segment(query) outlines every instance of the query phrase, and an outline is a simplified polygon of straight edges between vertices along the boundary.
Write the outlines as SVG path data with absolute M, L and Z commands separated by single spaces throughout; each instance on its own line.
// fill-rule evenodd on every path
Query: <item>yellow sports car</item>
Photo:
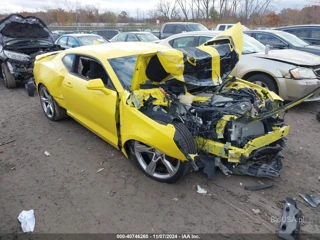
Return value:
M 64 51 L 44 54 L 37 57 L 34 69 L 34 77 L 42 108 L 48 119 L 57 120 L 70 116 L 135 161 L 138 167 L 150 178 L 163 182 L 174 183 L 187 173 L 191 165 L 195 170 L 202 169 L 210 178 L 214 177 L 216 166 L 226 173 L 266 177 L 278 177 L 280 173 L 282 156 L 280 152 L 285 143 L 283 139 L 288 133 L 289 129 L 278 114 L 303 100 L 308 96 L 285 106 L 281 106 L 282 99 L 274 93 L 251 83 L 228 76 L 240 57 L 242 46 L 241 25 L 238 24 L 207 44 L 194 48 L 190 48 L 183 52 L 153 43 L 115 43 L 75 48 Z

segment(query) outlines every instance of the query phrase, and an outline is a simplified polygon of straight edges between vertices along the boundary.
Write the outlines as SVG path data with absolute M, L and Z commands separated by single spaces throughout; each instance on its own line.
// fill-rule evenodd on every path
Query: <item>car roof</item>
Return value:
M 68 34 L 65 34 L 60 37 L 69 36 L 77 37 L 90 36 L 95 36 L 102 37 L 99 35 L 95 34 L 81 33 L 72 33 Z
M 151 34 L 151 32 L 142 32 L 136 31 L 133 31 L 129 32 L 124 32 L 122 33 L 129 34 Z
M 263 34 L 263 32 L 267 33 L 271 33 L 275 34 L 279 33 L 283 33 L 283 31 L 279 30 L 273 30 L 268 29 L 264 30 L 250 30 L 244 31 L 244 33 L 257 32 L 262 32 Z
M 122 57 L 143 54 L 152 53 L 156 52 L 160 50 L 168 49 L 168 47 L 155 43 L 139 42 L 111 42 L 113 43 L 108 43 L 96 45 L 91 45 L 74 48 L 68 49 L 63 51 L 62 53 L 67 54 L 79 54 L 96 56 L 102 58 L 109 59 Z
M 207 36 L 212 37 L 210 36 L 214 37 L 219 34 L 221 34 L 221 31 L 193 31 L 191 32 L 186 32 L 178 34 L 176 34 L 162 40 L 160 41 L 165 41 L 173 39 L 180 37 L 197 36 Z
M 290 28 L 303 27 L 301 28 L 306 27 L 320 27 L 320 24 L 311 24 L 309 25 L 293 25 L 287 26 L 277 27 L 276 29 Z
M 119 32 L 119 30 L 117 29 L 96 29 L 94 30 L 89 30 L 92 31 L 115 31 Z
M 179 24 L 183 25 L 194 24 L 199 24 L 201 23 L 191 22 L 167 22 L 163 24 Z

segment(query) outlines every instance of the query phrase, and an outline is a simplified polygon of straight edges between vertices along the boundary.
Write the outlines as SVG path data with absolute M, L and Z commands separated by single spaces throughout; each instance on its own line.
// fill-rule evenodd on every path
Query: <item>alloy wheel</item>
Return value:
M 167 179 L 172 177 L 176 174 L 178 170 L 180 165 L 180 161 L 176 159 L 167 156 L 163 153 L 156 149 L 148 146 L 137 141 L 135 141 L 133 146 L 133 150 L 138 162 L 144 171 L 151 176 L 155 178 L 162 179 Z
M 40 90 L 40 99 L 42 107 L 45 113 L 48 118 L 53 118 L 54 114 L 54 104 L 53 99 L 49 92 L 48 91 L 45 87 L 42 87 Z

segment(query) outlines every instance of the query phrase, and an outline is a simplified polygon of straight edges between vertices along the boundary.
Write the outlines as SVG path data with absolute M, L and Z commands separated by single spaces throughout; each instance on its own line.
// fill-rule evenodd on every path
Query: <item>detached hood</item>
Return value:
M 140 89 L 140 85 L 146 83 L 147 79 L 155 83 L 160 83 L 171 79 L 175 79 L 192 85 L 203 86 L 215 86 L 220 85 L 225 78 L 229 75 L 239 60 L 243 45 L 243 36 L 241 24 L 237 24 L 219 35 L 219 37 L 198 47 L 192 47 L 179 50 L 169 48 L 143 54 L 138 56 L 131 86 L 131 90 L 136 90 Z
M 270 50 L 268 54 L 265 54 L 264 52 L 252 54 L 249 55 L 251 56 L 273 60 L 301 66 L 307 66 L 320 65 L 320 56 L 315 55 L 310 53 L 300 51 L 291 49 L 288 49 L 284 50 Z
M 48 40 L 53 43 L 54 41 L 53 35 L 51 31 L 47 27 L 45 23 L 40 19 L 36 17 L 32 16 L 24 17 L 20 15 L 16 14 L 12 14 L 7 17 L 1 20 L 0 21 L 0 43 L 4 44 L 11 40 L 24 39 L 44 39 Z

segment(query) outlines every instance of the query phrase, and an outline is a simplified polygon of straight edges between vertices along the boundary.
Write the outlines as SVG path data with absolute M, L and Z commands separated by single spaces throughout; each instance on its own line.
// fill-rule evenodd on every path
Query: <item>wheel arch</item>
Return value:
M 277 92 L 278 94 L 279 92 L 279 84 L 276 78 L 276 76 L 275 78 L 272 74 L 260 71 L 254 71 L 250 72 L 247 72 L 242 78 L 243 80 L 247 80 L 251 77 L 255 75 L 260 75 L 258 74 L 264 75 L 271 78 L 275 83 L 276 84 Z

